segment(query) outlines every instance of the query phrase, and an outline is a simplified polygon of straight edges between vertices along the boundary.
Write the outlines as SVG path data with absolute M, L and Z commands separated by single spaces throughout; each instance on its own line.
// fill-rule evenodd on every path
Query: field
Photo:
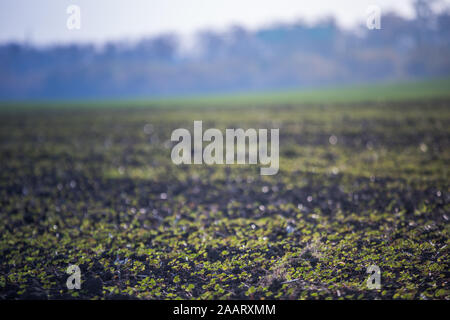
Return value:
M 342 98 L 330 94 L 305 96 L 259 97 L 228 101 L 226 97 L 197 104 L 198 100 L 162 102 L 117 103 L 109 109 L 106 104 L 78 107 L 74 104 L 4 105 L 0 112 L 0 299 L 65 298 L 226 299 L 450 299 L 449 272 L 449 241 L 450 198 L 449 189 L 450 137 L 450 91 L 447 85 L 439 87 L 441 95 L 422 87 L 406 87 L 404 96 L 391 89 L 382 100 L 379 94 L 365 92 L 363 96 L 339 93 Z M 203 120 L 203 128 L 280 128 L 280 172 L 273 176 L 260 176 L 258 165 L 174 165 L 171 160 L 171 132 L 178 127 L 192 130 L 194 120 Z M 81 290 L 68 290 L 66 269 L 71 263 L 81 267 Z M 367 285 L 366 267 L 377 264 L 381 271 L 381 290 L 370 290 Z

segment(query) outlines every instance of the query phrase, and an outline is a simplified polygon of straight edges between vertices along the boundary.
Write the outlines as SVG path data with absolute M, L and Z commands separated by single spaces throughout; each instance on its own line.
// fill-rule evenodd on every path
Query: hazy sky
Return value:
M 134 39 L 163 32 L 175 32 L 185 35 L 189 35 L 200 29 L 210 28 L 221 30 L 233 24 L 238 24 L 250 28 L 254 28 L 279 21 L 291 22 L 301 18 L 307 21 L 314 21 L 328 15 L 334 15 L 340 25 L 348 27 L 365 20 L 367 7 L 373 4 L 378 5 L 383 13 L 392 9 L 405 16 L 412 17 L 413 13 L 410 0 L 267 0 L 35 0 L 0 0 L 0 42 L 26 40 L 39 44 L 45 44 L 57 42 L 79 42 L 92 41 L 101 42 L 117 39 Z M 66 8 L 72 4 L 78 5 L 81 10 L 81 29 L 69 31 L 66 26 L 67 17 Z M 444 2 L 450 5 L 450 0 Z

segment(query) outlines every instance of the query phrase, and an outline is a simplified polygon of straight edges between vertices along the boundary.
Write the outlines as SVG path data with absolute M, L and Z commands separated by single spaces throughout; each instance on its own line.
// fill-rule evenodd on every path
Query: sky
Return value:
M 369 5 L 376 5 L 380 7 L 381 13 L 393 10 L 406 17 L 413 17 L 412 0 L 252 0 L 37 0 L 0 0 L 0 43 L 12 41 L 27 42 L 39 45 L 44 45 L 57 43 L 86 42 L 103 43 L 107 41 L 128 39 L 132 40 L 164 33 L 174 32 L 187 37 L 199 30 L 211 29 L 221 31 L 232 25 L 240 25 L 250 29 L 255 29 L 275 22 L 294 22 L 301 19 L 310 23 L 331 15 L 335 17 L 339 25 L 349 28 L 366 20 L 366 10 Z M 77 30 L 68 30 L 66 23 L 70 15 L 66 12 L 68 5 L 78 5 L 81 11 L 81 28 Z M 445 5 L 450 5 L 450 0 L 443 0 Z

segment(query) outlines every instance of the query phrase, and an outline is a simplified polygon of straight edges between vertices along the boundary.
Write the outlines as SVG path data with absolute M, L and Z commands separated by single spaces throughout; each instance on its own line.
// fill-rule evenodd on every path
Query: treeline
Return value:
M 90 45 L 65 45 L 40 48 L 24 44 L 11 43 L 0 46 L 0 99 L 40 99 L 145 97 L 188 94 L 293 88 L 438 76 L 450 75 L 450 11 L 434 13 L 424 1 L 416 1 L 416 19 L 407 19 L 392 13 L 384 14 L 381 19 L 381 30 L 368 30 L 363 24 L 354 30 L 344 30 L 338 27 L 332 18 L 310 25 L 302 22 L 274 25 L 253 32 L 236 26 L 223 33 L 204 31 L 197 34 L 195 48 L 187 52 L 183 50 L 178 35 L 170 34 L 142 40 L 132 45 L 126 42 L 109 43 L 100 48 Z

